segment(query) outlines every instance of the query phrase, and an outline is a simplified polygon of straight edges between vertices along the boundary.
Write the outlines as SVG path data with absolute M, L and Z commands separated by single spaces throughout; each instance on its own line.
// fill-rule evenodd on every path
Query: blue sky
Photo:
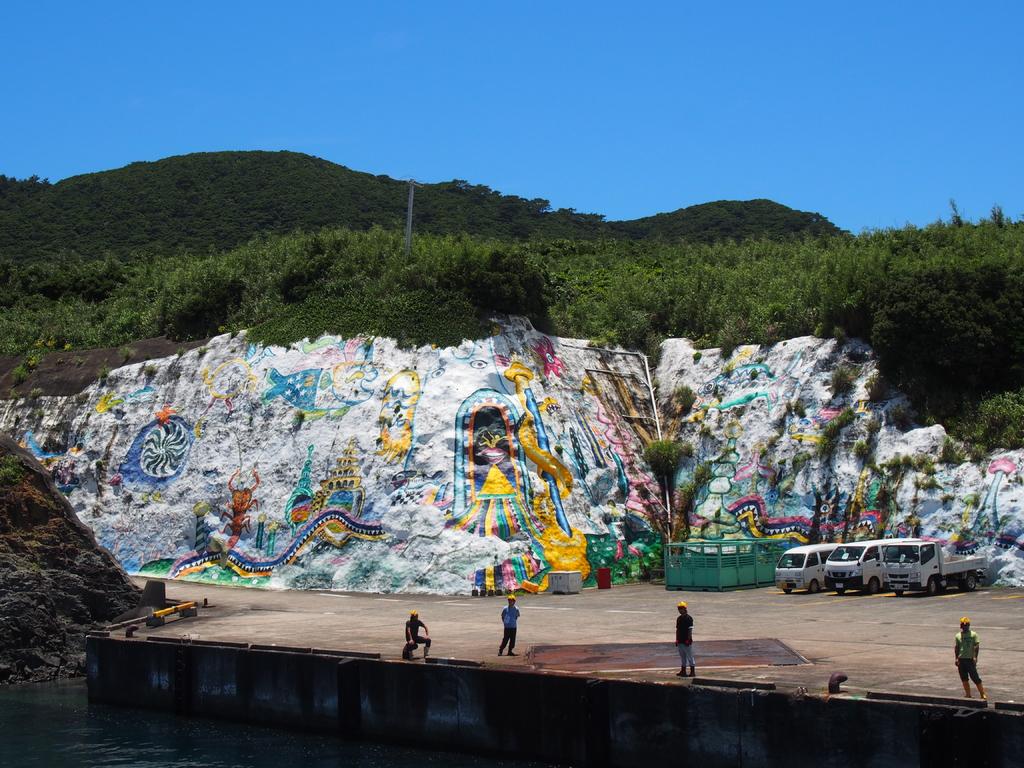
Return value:
M 819 211 L 850 231 L 947 219 L 950 197 L 970 219 L 986 215 L 995 202 L 1014 218 L 1024 216 L 1024 44 L 1024 4 L 1008 2 L 700 2 L 660 3 L 549 2 L 175 3 L 5 3 L 0 11 L 6 62 L 0 84 L 0 174 L 59 178 L 182 153 L 232 149 L 287 149 L 316 155 L 358 170 L 431 182 L 462 178 L 500 190 L 614 218 L 633 218 L 710 200 L 767 197 L 800 209 Z

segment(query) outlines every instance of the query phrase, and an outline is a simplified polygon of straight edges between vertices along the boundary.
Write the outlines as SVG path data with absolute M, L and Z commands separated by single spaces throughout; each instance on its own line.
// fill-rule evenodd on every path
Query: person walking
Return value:
M 977 670 L 977 662 L 980 649 L 980 640 L 976 632 L 971 630 L 970 620 L 967 616 L 960 618 L 960 632 L 956 634 L 954 647 L 956 664 L 966 697 L 971 698 L 969 678 L 974 682 L 982 700 L 988 699 L 980 676 Z
M 692 617 L 688 613 L 688 609 L 686 601 L 681 601 L 677 604 L 678 614 L 676 622 L 676 637 L 675 642 L 681 661 L 681 668 L 677 675 L 683 677 L 687 676 L 686 669 L 689 665 L 689 676 L 695 677 L 695 664 L 692 649 L 692 630 L 694 622 Z
M 517 623 L 520 613 L 516 603 L 516 597 L 510 594 L 507 599 L 509 604 L 502 610 L 501 615 L 504 631 L 498 654 L 500 657 L 508 645 L 508 656 L 515 656 L 514 649 L 516 643 Z
M 420 644 L 424 645 L 423 658 L 427 658 L 431 644 L 428 627 L 419 619 L 418 611 L 412 609 L 409 620 L 405 623 L 405 631 L 406 643 L 402 654 L 404 659 L 411 660 L 412 654 Z M 422 628 L 422 635 L 419 633 Z

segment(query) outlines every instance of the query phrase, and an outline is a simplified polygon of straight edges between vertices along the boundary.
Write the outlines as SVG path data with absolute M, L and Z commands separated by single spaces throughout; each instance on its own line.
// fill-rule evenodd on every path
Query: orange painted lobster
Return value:
M 235 482 L 241 474 L 241 468 L 229 478 L 228 487 L 231 493 L 231 500 L 228 504 L 228 509 L 220 515 L 222 520 L 227 519 L 229 523 L 225 524 L 224 533 L 230 533 L 229 547 L 234 545 L 243 533 L 250 530 L 250 510 L 259 510 L 259 501 L 253 497 L 254 490 L 261 484 L 260 476 L 254 467 L 252 473 L 255 483 L 249 487 L 235 488 Z

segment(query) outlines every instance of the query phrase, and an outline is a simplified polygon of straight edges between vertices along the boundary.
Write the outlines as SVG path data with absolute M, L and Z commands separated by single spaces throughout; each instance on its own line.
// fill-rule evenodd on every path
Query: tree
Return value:
M 672 515 L 671 500 L 674 489 L 675 474 L 685 449 L 680 443 L 670 440 L 655 440 L 647 445 L 644 452 L 644 458 L 657 478 L 666 504 L 667 526 L 670 527 Z

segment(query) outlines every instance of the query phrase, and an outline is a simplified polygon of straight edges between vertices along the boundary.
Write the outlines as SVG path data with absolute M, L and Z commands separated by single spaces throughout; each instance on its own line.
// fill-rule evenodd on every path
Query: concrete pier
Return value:
M 939 600 L 777 595 L 771 590 L 724 595 L 688 594 L 702 637 L 725 643 L 717 630 L 728 615 L 735 636 L 775 636 L 803 662 L 776 666 L 762 643 L 750 666 L 699 667 L 696 682 L 683 681 L 656 665 L 660 650 L 647 654 L 648 664 L 634 670 L 595 655 L 595 670 L 575 662 L 571 671 L 550 668 L 573 642 L 621 640 L 641 645 L 670 642 L 676 594 L 645 586 L 525 600 L 520 634 L 523 652 L 536 644 L 562 647 L 542 665 L 528 653 L 511 659 L 496 656 L 495 614 L 504 601 L 499 598 L 459 598 L 251 592 L 172 583 L 170 596 L 210 602 L 198 617 L 142 631 L 130 640 L 120 631 L 87 639 L 89 693 L 92 701 L 329 733 L 355 738 L 583 766 L 648 766 L 659 763 L 725 766 L 1016 766 L 1024 753 L 1024 714 L 1020 713 L 1022 601 L 1016 591 L 996 590 Z M 951 660 L 956 618 L 969 612 L 983 640 L 981 671 L 999 707 L 975 708 L 953 697 L 959 688 Z M 411 605 L 417 607 L 435 637 L 434 659 L 401 662 L 401 624 Z M 818 638 L 835 635 L 833 653 L 855 684 L 846 695 L 826 697 L 823 684 L 838 665 L 804 637 L 810 626 Z
M 330 733 L 338 736 L 571 765 L 624 768 L 665 764 L 716 766 L 990 766 L 994 768 L 1017 766 L 1024 743 L 1024 715 L 1014 712 L 904 702 L 788 694 L 750 689 L 678 685 L 482 667 L 385 661 L 305 652 L 259 650 L 231 645 L 90 636 L 87 641 L 89 696 L 92 701 L 244 722 Z

